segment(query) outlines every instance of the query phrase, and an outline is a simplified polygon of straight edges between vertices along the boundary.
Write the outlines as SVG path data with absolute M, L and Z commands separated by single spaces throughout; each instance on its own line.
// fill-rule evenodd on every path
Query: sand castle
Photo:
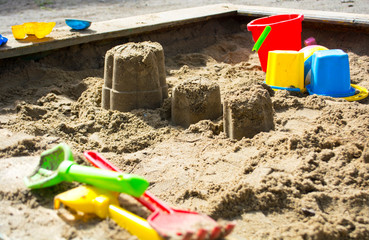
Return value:
M 102 107 L 106 109 L 116 110 L 124 112 L 139 108 L 155 108 L 160 107 L 164 98 L 168 97 L 168 88 L 166 83 L 166 79 L 164 61 L 164 54 L 162 46 L 158 43 L 148 41 L 139 43 L 128 43 L 114 47 L 108 51 L 105 56 L 104 83 L 102 94 Z

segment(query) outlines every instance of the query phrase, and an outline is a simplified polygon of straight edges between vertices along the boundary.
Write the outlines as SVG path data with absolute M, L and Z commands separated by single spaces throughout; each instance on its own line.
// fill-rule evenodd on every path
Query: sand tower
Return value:
M 168 88 L 166 83 L 166 79 L 164 57 L 164 52 L 162 47 L 159 43 L 146 41 L 139 43 L 128 43 L 114 47 L 107 52 L 105 57 L 104 80 L 104 84 L 102 92 L 102 108 L 121 111 L 130 111 L 139 108 L 146 108 L 153 109 L 161 106 L 162 102 L 168 95 Z
M 274 128 L 274 121 L 273 117 L 274 113 L 271 99 L 267 90 L 260 86 L 255 86 L 251 87 L 246 87 L 229 93 L 224 97 L 223 110 L 223 120 L 224 130 L 228 137 L 239 140 L 244 137 L 251 138 L 260 132 L 265 132 Z
M 202 77 L 198 77 L 191 79 L 187 80 L 178 85 L 173 89 L 172 104 L 171 108 L 172 120 L 174 124 L 180 125 L 184 127 L 188 127 L 189 125 L 205 119 L 214 120 L 221 116 L 222 112 L 220 92 L 220 88 L 218 84 L 209 80 L 209 79 Z

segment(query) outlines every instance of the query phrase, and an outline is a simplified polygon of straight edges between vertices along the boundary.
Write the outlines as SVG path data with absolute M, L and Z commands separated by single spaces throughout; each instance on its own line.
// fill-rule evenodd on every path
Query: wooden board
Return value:
M 89 29 L 82 31 L 75 31 L 67 27 L 56 28 L 46 37 L 42 39 L 38 39 L 34 37 L 29 37 L 23 40 L 16 40 L 11 36 L 6 36 L 9 40 L 5 46 L 0 47 L 0 59 L 15 57 L 30 54 L 52 50 L 90 42 L 141 34 L 163 29 L 181 26 L 181 25 L 205 21 L 213 18 L 243 16 L 247 16 L 255 18 L 272 15 L 280 14 L 299 13 L 304 14 L 304 21 L 323 23 L 330 23 L 348 26 L 360 26 L 369 29 L 369 15 L 361 14 L 355 14 L 294 9 L 264 7 L 227 4 L 217 4 L 201 7 L 191 8 L 144 15 L 93 23 Z
M 369 15 L 365 14 L 359 14 L 336 12 L 321 11 L 311 10 L 293 9 L 281 8 L 277 8 L 257 6 L 252 6 L 234 5 L 238 10 L 238 15 L 243 16 L 259 17 L 263 17 L 272 15 L 285 14 L 304 14 L 304 21 L 313 22 L 325 23 L 329 23 L 343 25 L 359 26 L 369 28 Z
M 29 54 L 57 49 L 79 44 L 108 39 L 121 37 L 148 32 L 201 21 L 205 21 L 209 19 L 237 15 L 237 9 L 231 5 L 223 4 L 217 4 L 203 7 L 191 8 L 144 15 L 92 23 L 90 28 L 84 31 L 75 31 L 68 27 L 55 28 L 48 36 L 42 39 L 38 39 L 34 36 L 21 40 L 16 40 L 11 36 L 6 36 L 9 40 L 7 44 L 0 48 L 0 59 L 20 56 Z

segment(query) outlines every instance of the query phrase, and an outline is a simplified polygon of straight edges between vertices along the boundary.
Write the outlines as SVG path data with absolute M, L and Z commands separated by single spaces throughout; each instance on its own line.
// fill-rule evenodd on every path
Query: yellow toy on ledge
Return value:
M 26 33 L 28 35 L 34 35 L 39 39 L 43 38 L 47 35 L 50 34 L 56 23 L 54 22 L 26 22 L 28 23 L 24 23 L 21 25 L 16 25 L 12 26 L 12 32 L 15 39 L 23 39 L 26 37 Z

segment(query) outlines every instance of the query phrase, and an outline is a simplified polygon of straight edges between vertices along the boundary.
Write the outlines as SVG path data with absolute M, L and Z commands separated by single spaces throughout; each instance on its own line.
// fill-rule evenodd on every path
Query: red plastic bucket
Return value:
M 267 66 L 268 52 L 274 50 L 290 50 L 299 51 L 301 48 L 301 38 L 303 14 L 285 14 L 283 15 L 275 15 L 273 16 L 255 19 L 247 24 L 247 29 L 252 32 L 253 40 L 256 42 L 266 26 L 271 26 L 271 30 L 269 34 L 259 49 L 258 54 L 261 65 L 263 71 L 266 72 Z

